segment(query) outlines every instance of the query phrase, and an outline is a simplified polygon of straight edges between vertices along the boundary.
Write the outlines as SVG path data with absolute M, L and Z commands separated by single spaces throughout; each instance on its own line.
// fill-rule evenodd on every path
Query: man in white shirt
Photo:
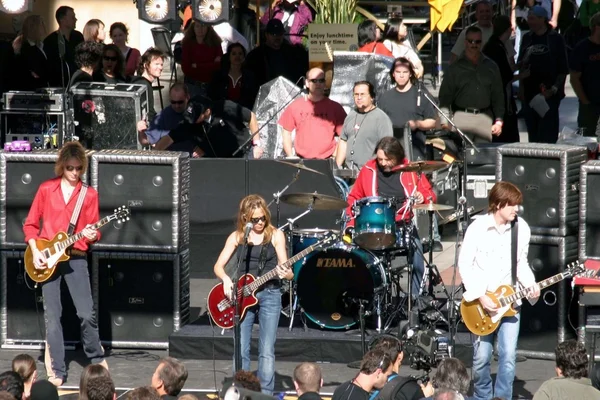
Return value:
M 512 285 L 511 240 L 511 231 L 517 219 L 518 206 L 522 203 L 522 195 L 519 189 L 511 183 L 502 181 L 496 183 L 490 191 L 488 214 L 479 218 L 470 225 L 465 235 L 460 254 L 458 265 L 465 291 L 463 296 L 466 301 L 479 300 L 483 308 L 491 315 L 498 311 L 496 304 L 485 292 L 494 291 L 501 285 Z M 490 373 L 490 367 L 494 342 L 494 334 L 476 337 L 474 341 L 473 366 L 474 399 L 487 400 L 495 396 L 506 399 L 512 399 L 512 390 L 515 371 L 515 362 L 520 323 L 520 313 L 514 316 L 502 318 L 496 333 L 498 337 L 498 371 L 494 387 Z M 529 288 L 528 299 L 533 305 L 541 293 L 527 259 L 531 231 L 524 219 L 518 218 L 516 282 L 520 287 Z

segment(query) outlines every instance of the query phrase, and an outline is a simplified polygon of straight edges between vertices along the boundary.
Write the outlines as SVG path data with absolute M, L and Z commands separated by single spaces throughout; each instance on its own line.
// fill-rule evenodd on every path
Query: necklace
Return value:
M 351 163 L 354 163 L 354 159 L 353 161 L 355 143 L 360 131 L 361 126 L 362 126 L 366 119 L 369 115 L 376 107 L 374 107 L 368 111 L 364 112 L 364 115 L 360 121 L 360 125 L 357 121 L 359 113 L 358 110 L 356 113 L 354 123 L 354 128 L 355 132 L 350 149 Z
M 356 379 L 355 377 L 352 381 L 353 384 L 358 386 L 362 389 L 364 390 L 364 389 L 360 383 L 356 380 Z

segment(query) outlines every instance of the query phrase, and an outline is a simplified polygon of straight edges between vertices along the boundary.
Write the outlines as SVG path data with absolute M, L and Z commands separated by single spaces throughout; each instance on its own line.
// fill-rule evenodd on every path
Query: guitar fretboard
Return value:
M 62 241 L 57 243 L 58 250 L 62 250 L 67 248 L 72 245 L 76 242 L 84 237 L 83 232 L 80 232 Z M 103 226 L 111 220 L 115 216 L 112 215 L 105 217 L 100 220 L 91 226 L 95 229 L 98 229 Z
M 555 284 L 573 275 L 572 274 L 571 271 L 566 271 L 555 275 L 539 282 L 538 283 L 540 290 L 546 288 Z M 507 306 L 527 296 L 529 288 L 525 288 L 510 295 L 503 297 L 499 299 L 500 306 L 503 307 Z

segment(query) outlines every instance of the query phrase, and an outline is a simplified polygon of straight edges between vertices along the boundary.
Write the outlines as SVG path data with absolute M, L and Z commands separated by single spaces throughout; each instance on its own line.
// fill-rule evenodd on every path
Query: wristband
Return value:
M 495 123 L 497 125 L 503 126 L 503 121 L 501 120 L 496 120 Z

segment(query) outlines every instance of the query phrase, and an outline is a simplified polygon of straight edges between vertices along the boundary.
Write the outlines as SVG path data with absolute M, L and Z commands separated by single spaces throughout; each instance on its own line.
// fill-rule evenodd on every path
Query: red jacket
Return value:
M 352 218 L 347 224 L 347 227 L 353 227 L 355 222 L 352 212 L 352 207 L 356 201 L 366 197 L 379 196 L 378 192 L 377 171 L 377 162 L 375 158 L 366 163 L 360 171 L 355 183 L 347 198 L 348 206 L 346 210 L 346 215 Z M 416 184 L 417 190 L 423 194 L 425 201 L 436 202 L 436 196 L 426 176 L 422 174 L 420 180 L 415 172 L 400 172 L 400 180 L 405 192 L 406 197 L 410 196 Z M 406 202 L 397 210 L 396 221 L 400 221 L 405 208 Z M 404 220 L 409 221 L 412 217 L 412 213 L 409 213 Z M 408 159 L 404 159 L 402 164 L 408 163 Z M 400 166 L 395 167 L 395 169 L 399 168 Z

